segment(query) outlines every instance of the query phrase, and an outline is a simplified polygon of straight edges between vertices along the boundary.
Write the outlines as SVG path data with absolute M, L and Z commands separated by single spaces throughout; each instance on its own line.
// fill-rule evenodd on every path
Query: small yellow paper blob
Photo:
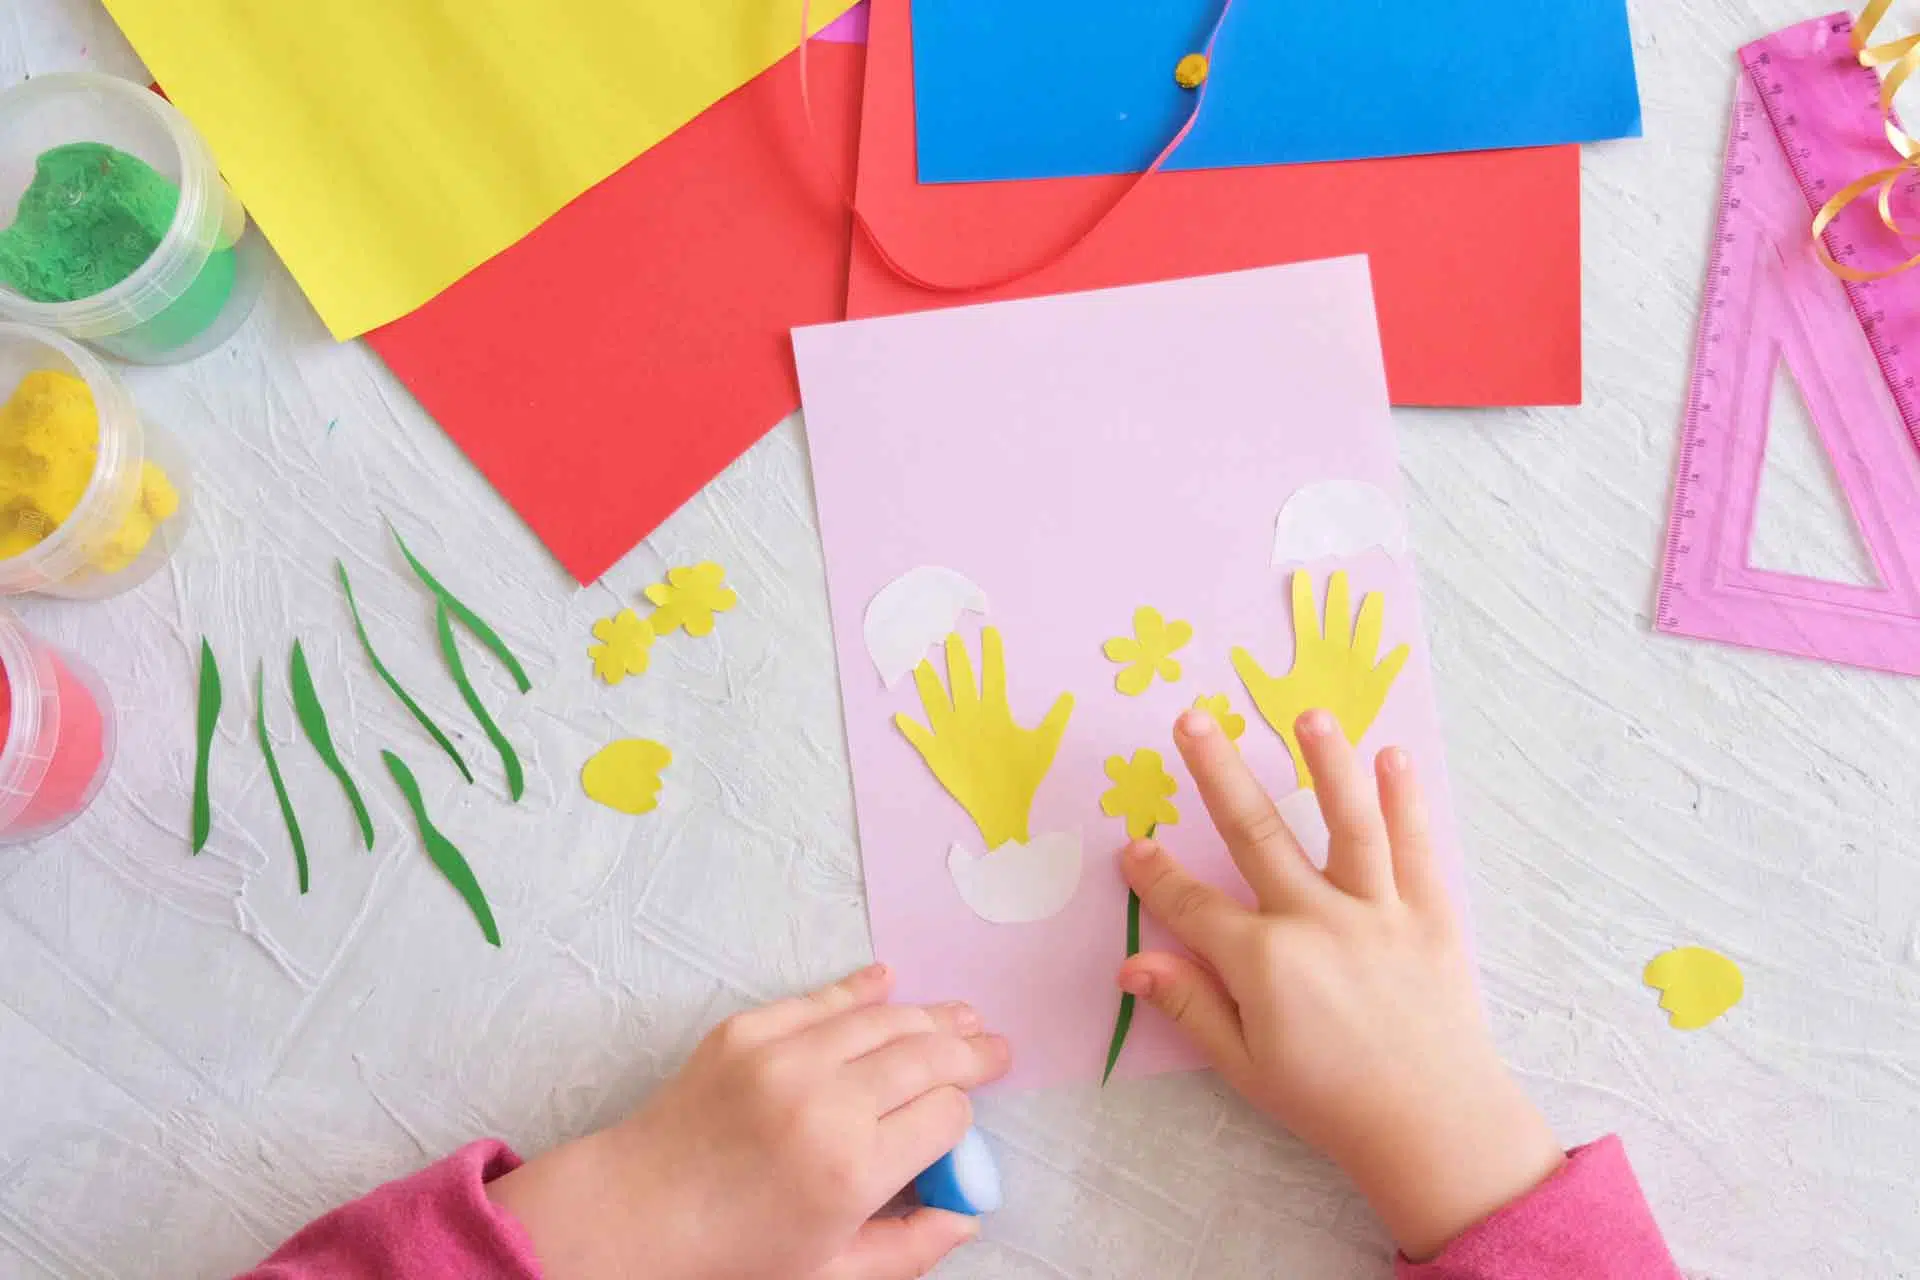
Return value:
M 663 636 L 683 627 L 688 635 L 698 637 L 710 634 L 714 626 L 714 614 L 734 609 L 738 602 L 737 594 L 724 585 L 724 569 L 717 563 L 704 562 L 691 566 L 676 567 L 669 570 L 666 582 L 651 585 L 645 589 L 645 597 L 657 607 L 649 619 L 655 634 Z
M 1174 75 L 1176 82 L 1181 88 L 1190 90 L 1197 89 L 1206 80 L 1209 73 L 1208 59 L 1203 53 L 1189 53 L 1180 59 L 1176 66 Z
M 1039 786 L 1049 772 L 1074 706 L 1072 694 L 1061 694 L 1035 729 L 1020 727 L 1009 705 L 1003 641 L 995 628 L 985 627 L 980 638 L 982 669 L 977 681 L 961 635 L 953 632 L 946 640 L 947 687 L 943 687 L 930 661 L 921 660 L 913 674 L 927 724 L 923 726 L 904 713 L 895 715 L 896 726 L 918 752 L 939 781 L 973 819 L 991 851 L 1011 841 L 1030 841 L 1030 814 Z
M 629 608 L 609 618 L 596 621 L 592 628 L 593 637 L 603 643 L 589 646 L 588 652 L 598 676 L 608 685 L 616 685 L 629 676 L 643 674 L 648 669 L 655 632 L 650 621 L 642 619 Z
M 662 783 L 660 772 L 672 762 L 671 752 L 658 742 L 637 738 L 616 741 L 603 748 L 587 761 L 581 771 L 582 786 L 589 798 L 612 809 L 635 815 L 647 813 L 656 808 Z
M 1107 659 L 1124 666 L 1114 682 L 1118 692 L 1137 697 L 1150 687 L 1156 675 L 1170 683 L 1179 681 L 1183 665 L 1171 656 L 1189 643 L 1195 634 L 1191 624 L 1181 620 L 1166 621 L 1155 607 L 1141 606 L 1133 615 L 1134 636 L 1108 639 L 1102 649 Z
M 1198 696 L 1193 704 L 1193 709 L 1205 712 L 1219 725 L 1230 741 L 1238 741 L 1245 732 L 1246 724 L 1244 717 L 1232 711 L 1228 694 Z
M 1703 947 L 1685 947 L 1665 952 L 1647 965 L 1642 981 L 1663 993 L 1659 1006 L 1670 1015 L 1671 1028 L 1686 1031 L 1702 1029 L 1723 1015 L 1744 997 L 1744 977 L 1735 963 L 1721 954 Z
M 1401 644 L 1383 658 L 1378 657 L 1384 622 L 1384 600 L 1377 592 L 1364 597 L 1356 615 L 1351 611 L 1349 578 L 1339 570 L 1329 576 L 1323 621 L 1315 603 L 1312 580 L 1304 570 L 1292 574 L 1292 609 L 1295 643 L 1293 666 L 1284 677 L 1271 677 L 1245 648 L 1235 647 L 1230 658 L 1263 718 L 1284 740 L 1295 763 L 1299 787 L 1311 788 L 1312 780 L 1294 733 L 1295 721 L 1309 709 L 1325 709 L 1334 715 L 1351 744 L 1358 746 L 1379 713 L 1392 686 L 1409 657 L 1409 647 Z
M 1105 762 L 1105 773 L 1116 784 L 1101 796 L 1100 807 L 1108 817 L 1124 817 L 1129 837 L 1136 839 L 1149 838 L 1158 826 L 1177 824 L 1180 814 L 1169 798 L 1177 791 L 1177 781 L 1164 770 L 1160 753 L 1149 749 L 1135 751 L 1131 761 L 1116 754 Z

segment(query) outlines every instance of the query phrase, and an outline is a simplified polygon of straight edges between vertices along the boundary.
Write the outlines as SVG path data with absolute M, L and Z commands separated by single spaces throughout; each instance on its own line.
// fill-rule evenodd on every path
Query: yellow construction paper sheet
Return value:
M 226 176 L 336 338 L 345 340 L 406 314 L 527 234 L 553 213 L 792 51 L 799 42 L 802 0 L 330 0 L 107 0 L 107 8 L 172 101 L 205 133 Z M 808 17 L 815 30 L 841 16 L 856 0 L 817 0 Z

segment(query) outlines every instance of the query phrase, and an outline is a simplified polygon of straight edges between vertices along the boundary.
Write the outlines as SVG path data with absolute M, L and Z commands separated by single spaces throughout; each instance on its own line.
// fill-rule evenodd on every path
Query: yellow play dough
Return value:
M 672 760 L 671 752 L 658 742 L 642 739 L 626 739 L 613 742 L 592 756 L 581 769 L 582 787 L 590 799 L 619 811 L 635 815 L 647 813 L 656 808 L 662 783 L 660 773 Z
M 1733 960 L 1704 947 L 1686 947 L 1669 951 L 1655 958 L 1647 967 L 1642 978 L 1647 985 L 1663 992 L 1660 1007 L 1670 1015 L 1670 1025 L 1677 1030 L 1701 1029 L 1722 1016 L 1742 999 L 1744 987 L 1743 975 Z
M 11 558 L 32 550 L 70 517 L 79 504 L 95 471 L 100 427 L 91 392 L 84 381 L 61 371 L 39 370 L 26 374 L 0 410 L 0 558 Z M 109 573 L 125 568 L 145 550 L 160 523 L 177 513 L 180 498 L 164 471 L 151 461 L 142 465 L 139 497 L 116 530 L 87 549 L 92 568 Z

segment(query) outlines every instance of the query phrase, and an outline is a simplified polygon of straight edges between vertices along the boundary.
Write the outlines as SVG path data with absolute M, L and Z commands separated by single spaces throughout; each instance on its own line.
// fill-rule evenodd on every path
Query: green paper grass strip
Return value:
M 520 692 L 524 694 L 531 689 L 530 680 L 501 637 L 478 616 L 449 592 L 411 552 L 397 530 L 391 530 L 405 558 L 415 574 L 447 610 L 472 632 L 475 637 L 505 665 Z
M 461 695 L 481 728 L 501 756 L 511 797 L 516 803 L 524 793 L 524 779 L 521 764 L 511 744 L 487 711 L 465 670 L 456 642 L 446 601 L 442 599 L 436 609 L 436 626 L 442 653 Z
M 319 700 L 301 644 L 297 639 L 293 646 L 290 664 L 291 691 L 298 719 L 306 735 L 324 764 L 340 783 L 354 811 L 366 847 L 370 852 L 374 846 L 374 834 L 371 819 L 360 793 L 334 747 L 324 710 Z
M 210 835 L 211 817 L 209 786 L 210 751 L 222 702 L 222 688 L 216 661 L 209 642 L 204 636 L 200 658 L 196 736 L 197 741 L 192 808 L 192 852 L 196 855 L 202 851 Z
M 353 623 L 365 653 L 376 674 L 433 740 L 453 762 L 468 784 L 474 783 L 474 776 L 455 746 L 425 711 L 406 691 L 383 663 L 376 652 L 360 615 L 344 563 L 336 560 L 337 575 L 345 593 Z
M 256 672 L 256 728 L 259 743 L 296 859 L 299 891 L 303 895 L 309 892 L 309 867 L 303 838 L 291 800 L 276 758 L 267 727 L 264 703 L 264 661 Z
M 403 761 L 392 752 L 383 750 L 381 754 L 393 779 L 405 797 L 415 817 L 423 843 L 431 860 L 466 901 L 487 941 L 496 947 L 502 946 L 499 933 L 486 898 L 466 860 L 457 847 L 435 828 L 427 814 L 419 785 Z
M 1136 998 L 1132 993 L 1124 993 L 1121 999 L 1115 1026 L 1111 1040 L 1102 1081 L 1103 1088 L 1114 1071 L 1127 1039 L 1135 1010 Z M 1140 951 L 1140 924 L 1141 902 L 1137 894 L 1130 890 L 1128 898 L 1127 955 L 1130 959 Z

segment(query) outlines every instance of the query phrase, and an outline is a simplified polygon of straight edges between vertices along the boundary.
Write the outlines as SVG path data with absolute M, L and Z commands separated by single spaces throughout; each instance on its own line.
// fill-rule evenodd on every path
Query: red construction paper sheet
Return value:
M 1008 286 L 960 294 L 926 292 L 894 276 L 862 237 L 855 236 L 846 313 L 854 319 L 979 301 L 1100 288 L 1358 253 L 1369 255 L 1391 392 L 1398 405 L 1578 404 L 1581 395 L 1579 149 L 1566 147 L 1265 168 L 1163 173 L 1148 177 L 1117 212 L 1060 262 Z M 911 32 L 909 0 L 872 0 L 856 204 L 895 260 L 917 275 L 943 284 L 995 278 L 1045 256 L 1087 225 L 1134 179 L 1129 176 L 922 186 L 916 182 Z
M 814 44 L 807 50 L 817 136 L 810 139 L 801 106 L 797 56 L 791 55 L 564 208 L 540 228 L 411 314 L 368 335 L 370 344 L 574 577 L 584 583 L 598 577 L 800 403 L 787 330 L 841 318 L 850 226 L 836 182 L 853 167 L 864 50 L 856 44 Z

